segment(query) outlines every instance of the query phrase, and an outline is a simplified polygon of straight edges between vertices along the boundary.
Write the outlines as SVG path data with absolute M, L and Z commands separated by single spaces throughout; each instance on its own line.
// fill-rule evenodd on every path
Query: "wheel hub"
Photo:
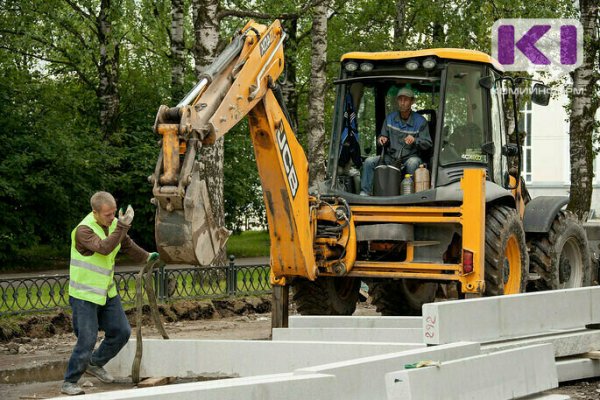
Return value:
M 571 269 L 571 264 L 568 258 L 564 256 L 561 256 L 560 260 L 559 271 L 559 279 L 560 283 L 564 283 L 569 281 L 571 276 L 572 268 Z

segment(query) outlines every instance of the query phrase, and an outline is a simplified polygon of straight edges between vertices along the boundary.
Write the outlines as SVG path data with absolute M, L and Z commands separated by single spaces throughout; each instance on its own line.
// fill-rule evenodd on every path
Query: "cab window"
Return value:
M 478 84 L 484 70 L 480 66 L 461 64 L 449 64 L 446 82 L 446 93 L 441 138 L 440 164 L 445 165 L 456 163 L 471 162 L 488 164 L 487 154 L 482 150 L 482 146 L 485 142 L 484 122 L 484 89 Z

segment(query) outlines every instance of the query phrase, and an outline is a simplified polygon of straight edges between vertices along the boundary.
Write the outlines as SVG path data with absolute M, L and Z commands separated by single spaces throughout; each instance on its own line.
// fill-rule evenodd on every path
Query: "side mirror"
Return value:
M 496 151 L 496 148 L 494 142 L 486 142 L 488 143 L 484 143 L 481 147 L 482 151 L 489 155 L 494 155 Z
M 480 86 L 489 90 L 489 89 L 493 88 L 495 84 L 495 80 L 493 76 L 486 76 L 479 79 L 479 84 Z
M 540 83 L 536 83 L 533 87 L 531 101 L 536 104 L 543 106 L 547 106 L 549 104 L 550 96 L 550 88 L 545 85 Z
M 513 157 L 517 156 L 519 151 L 518 146 L 517 144 L 513 143 L 509 143 L 503 146 L 502 147 L 502 155 L 509 157 Z

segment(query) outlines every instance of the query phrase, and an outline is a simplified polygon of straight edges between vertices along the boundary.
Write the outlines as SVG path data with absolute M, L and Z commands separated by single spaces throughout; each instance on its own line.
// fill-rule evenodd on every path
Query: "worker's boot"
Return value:
M 87 373 L 94 376 L 104 383 L 113 383 L 114 379 L 104 368 L 99 366 L 95 366 L 91 364 L 88 364 L 88 366 L 86 370 L 86 374 Z
M 82 395 L 86 393 L 81 389 L 81 387 L 75 383 L 65 381 L 62 386 L 61 389 L 61 393 L 68 395 Z

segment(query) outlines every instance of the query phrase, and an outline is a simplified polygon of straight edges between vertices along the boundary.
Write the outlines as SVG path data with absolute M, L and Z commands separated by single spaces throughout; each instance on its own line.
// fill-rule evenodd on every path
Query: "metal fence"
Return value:
M 241 295 L 256 295 L 270 293 L 271 289 L 269 278 L 270 269 L 268 265 L 260 265 L 238 266 L 232 261 L 227 266 L 217 267 L 195 267 L 181 268 L 161 267 L 153 270 L 153 287 L 159 302 L 183 299 L 197 299 Z M 69 274 L 22 278 L 0 279 L 0 316 L 38 311 L 43 311 L 68 307 L 68 294 Z M 115 272 L 115 282 L 122 300 L 126 304 L 133 304 L 135 300 L 135 287 L 138 271 L 129 272 Z

